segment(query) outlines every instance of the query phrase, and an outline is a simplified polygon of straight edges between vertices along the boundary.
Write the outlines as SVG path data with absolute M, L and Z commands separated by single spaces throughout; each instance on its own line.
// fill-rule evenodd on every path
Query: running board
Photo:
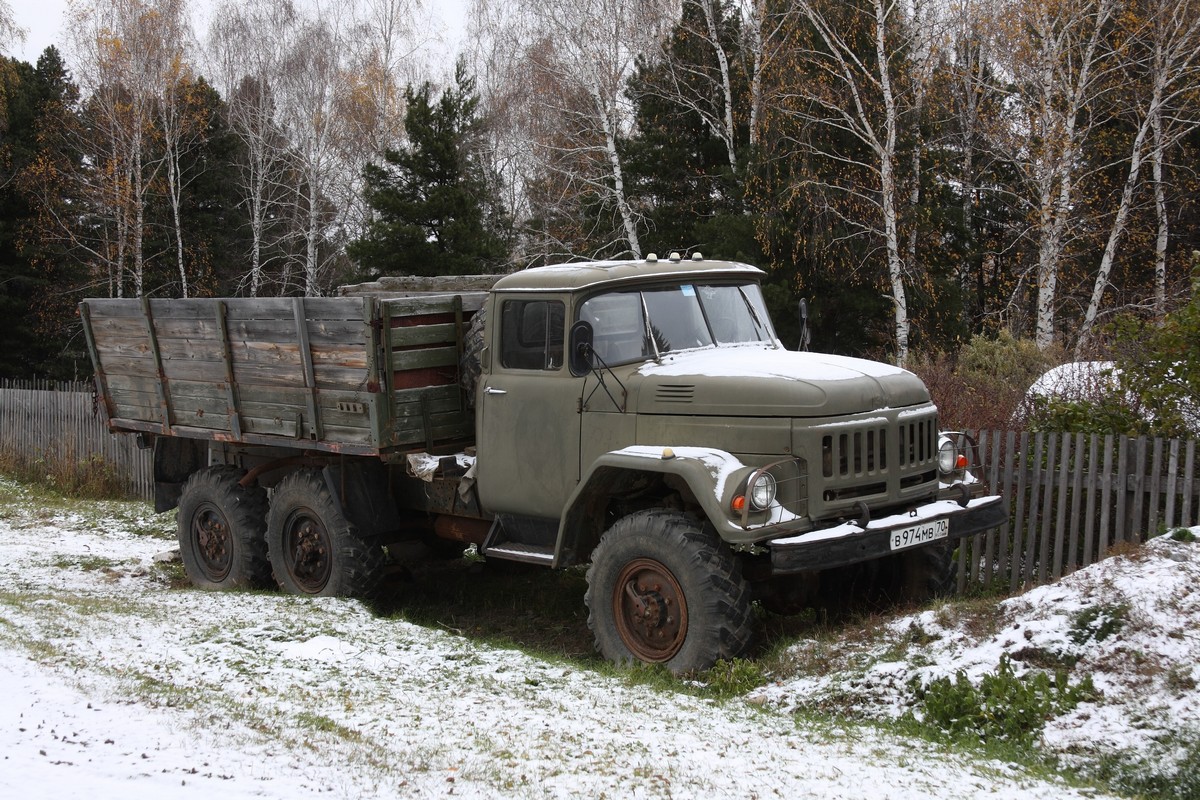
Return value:
M 488 547 L 482 553 L 485 558 L 493 558 L 546 565 L 552 565 L 554 558 L 553 548 L 547 548 L 534 545 L 511 542 L 504 543 Z

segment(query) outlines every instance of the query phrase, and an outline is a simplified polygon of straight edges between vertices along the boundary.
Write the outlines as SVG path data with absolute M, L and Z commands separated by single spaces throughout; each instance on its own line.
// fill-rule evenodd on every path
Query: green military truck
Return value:
M 525 562 L 558 569 L 587 564 L 589 623 L 601 654 L 614 661 L 662 663 L 679 674 L 741 655 L 751 639 L 753 600 L 782 613 L 804 605 L 829 584 L 857 583 L 912 598 L 947 579 L 950 540 L 999 525 L 1006 517 L 999 497 L 986 495 L 969 471 L 970 440 L 938 430 L 937 412 L 922 382 L 908 371 L 875 362 L 785 349 L 773 331 L 759 286 L 764 273 L 750 265 L 673 256 L 667 259 L 578 263 L 529 269 L 478 284 L 449 281 L 437 292 L 368 284 L 329 298 L 88 299 L 80 307 L 101 406 L 113 431 L 133 432 L 153 451 L 156 510 L 177 508 L 179 545 L 186 572 L 196 586 L 221 589 L 277 583 L 284 591 L 313 595 L 364 595 L 375 590 L 397 543 L 422 539 L 461 549 L 474 544 L 483 558 Z

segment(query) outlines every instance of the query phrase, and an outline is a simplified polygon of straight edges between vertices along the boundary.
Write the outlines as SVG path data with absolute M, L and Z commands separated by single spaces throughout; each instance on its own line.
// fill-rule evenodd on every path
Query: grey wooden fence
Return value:
M 6 461 L 27 469 L 84 463 L 91 459 L 100 459 L 120 477 L 131 495 L 148 500 L 152 498 L 153 487 L 151 451 L 138 449 L 135 436 L 109 433 L 101 414 L 94 407 L 91 384 L 85 382 L 67 383 L 0 380 L 0 453 Z
M 1197 442 L 1099 435 L 982 431 L 975 434 L 984 479 L 1008 501 L 1010 523 L 959 543 L 959 590 L 982 585 L 1012 589 L 1043 583 L 1104 558 L 1112 547 L 1177 527 L 1200 525 L 1200 486 L 1196 472 Z M 148 499 L 153 495 L 151 451 L 137 449 L 134 435 L 110 433 L 94 408 L 90 383 L 0 382 L 0 455 L 28 466 L 57 459 L 81 461 L 99 457 L 124 477 L 132 494 Z
M 1011 513 L 1009 524 L 963 541 L 959 547 L 959 589 L 982 585 L 1016 588 L 1047 582 L 1105 557 L 1114 546 L 1147 538 L 1172 529 L 1200 525 L 1200 488 L 1196 473 L 1196 442 L 1107 435 L 984 431 L 977 432 L 978 460 L 991 489 L 1005 496 Z

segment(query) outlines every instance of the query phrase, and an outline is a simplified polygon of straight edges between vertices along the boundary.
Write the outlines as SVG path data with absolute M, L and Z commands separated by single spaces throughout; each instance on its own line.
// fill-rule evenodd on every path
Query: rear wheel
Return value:
M 637 661 L 663 664 L 674 673 L 681 674 L 707 669 L 719 660 L 732 660 L 747 650 L 752 634 L 750 591 L 735 557 L 712 532 L 676 511 L 652 510 L 634 513 L 618 521 L 605 533 L 594 552 L 587 577 L 588 624 L 594 634 L 598 651 L 608 660 L 622 664 Z
M 271 567 L 279 586 L 289 593 L 323 596 L 365 596 L 374 592 L 382 578 L 384 563 L 382 550 L 377 543 L 364 539 L 342 513 L 318 470 L 305 469 L 290 474 L 283 478 L 274 490 L 267 527 L 267 541 Z
M 211 466 L 193 473 L 184 484 L 177 512 L 177 533 L 182 561 L 189 580 L 198 587 L 213 589 L 252 588 L 269 585 L 271 574 L 264 535 L 267 506 L 266 492 L 259 486 L 244 487 L 239 482 L 244 473 L 233 466 Z

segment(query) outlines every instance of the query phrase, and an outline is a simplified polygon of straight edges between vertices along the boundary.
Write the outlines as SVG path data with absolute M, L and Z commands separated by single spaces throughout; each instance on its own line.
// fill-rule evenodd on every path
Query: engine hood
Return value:
M 753 347 L 726 347 L 676 352 L 663 357 L 661 364 L 649 362 L 639 365 L 629 379 L 630 394 L 639 413 L 737 416 L 812 417 L 862 413 L 888 408 L 898 408 L 927 403 L 931 398 L 922 381 L 906 370 L 873 361 L 825 354 Z

